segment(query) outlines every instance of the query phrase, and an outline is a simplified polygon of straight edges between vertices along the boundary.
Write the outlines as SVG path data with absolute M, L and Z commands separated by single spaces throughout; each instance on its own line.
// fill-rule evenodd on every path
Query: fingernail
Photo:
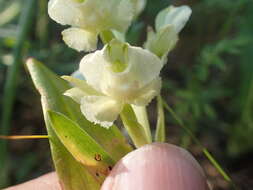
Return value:
M 130 153 L 120 160 L 113 169 L 109 176 L 106 179 L 101 189 L 102 190 L 187 190 L 208 190 L 206 179 L 204 173 L 202 169 L 195 159 L 185 150 L 176 146 L 170 144 L 162 143 L 154 143 L 149 145 L 144 146 Z

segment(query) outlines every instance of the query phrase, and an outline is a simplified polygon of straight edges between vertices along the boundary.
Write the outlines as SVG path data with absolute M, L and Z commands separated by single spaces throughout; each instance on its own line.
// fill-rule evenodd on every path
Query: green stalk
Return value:
M 25 41 L 32 23 L 32 18 L 35 6 L 36 0 L 26 0 L 20 17 L 19 26 L 19 31 L 17 39 L 17 43 L 14 49 L 14 60 L 12 65 L 8 69 L 7 76 L 4 88 L 3 104 L 2 111 L 1 120 L 0 135 L 8 135 L 10 128 L 10 123 L 12 115 L 13 107 L 14 100 L 15 100 L 17 84 L 20 71 L 20 68 L 22 64 L 22 53 Z M 1 167 L 0 174 L 0 189 L 7 184 L 8 171 L 6 162 L 7 160 L 7 141 L 0 141 L 0 169 Z
M 166 140 L 165 122 L 165 118 L 164 113 L 163 104 L 161 95 L 160 94 L 157 98 L 157 113 L 158 111 L 157 118 L 157 123 L 156 128 L 155 141 L 158 142 L 165 142 Z
M 0 22 L 0 26 L 2 26 L 8 23 L 12 20 L 19 14 L 20 10 L 20 2 L 18 1 L 14 1 L 14 2 L 10 4 L 7 8 L 0 13 L 0 18 L 1 18 Z
M 211 154 L 202 144 L 196 137 L 189 128 L 186 127 L 184 123 L 173 110 L 163 99 L 163 105 L 164 107 L 172 116 L 180 126 L 181 127 L 184 129 L 193 140 L 193 141 L 201 147 L 202 151 L 207 158 L 217 170 L 223 177 L 227 182 L 229 182 L 234 190 L 238 189 L 234 183 L 233 182 L 231 178 L 225 171 L 221 166 L 215 159 Z
M 150 144 L 152 141 L 152 137 L 151 133 L 150 126 L 147 113 L 147 110 L 145 106 L 136 106 L 132 105 L 132 107 L 135 113 L 137 120 L 141 125 L 143 128 L 147 139 Z
M 126 128 L 127 131 L 133 142 L 137 148 L 149 143 L 149 141 L 146 136 L 145 133 L 144 129 L 138 121 L 134 112 L 131 106 L 131 105 L 128 104 L 124 106 L 123 110 L 120 115 L 125 128 Z

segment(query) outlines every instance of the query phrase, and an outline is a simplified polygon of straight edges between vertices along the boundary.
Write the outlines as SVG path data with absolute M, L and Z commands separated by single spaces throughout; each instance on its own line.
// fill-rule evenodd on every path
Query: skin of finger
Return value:
M 11 187 L 4 189 L 7 190 L 61 190 L 59 183 L 58 178 L 55 172 L 53 172 L 48 174 L 47 174 L 35 179 L 25 183 Z
M 133 189 L 144 190 L 191 190 L 208 190 L 206 179 L 204 173 L 202 169 L 195 159 L 192 157 L 190 153 L 183 149 L 173 145 L 164 143 L 155 143 L 153 144 L 144 146 L 132 152 L 127 155 L 117 163 L 110 174 L 107 178 L 102 186 L 101 190 L 129 190 Z

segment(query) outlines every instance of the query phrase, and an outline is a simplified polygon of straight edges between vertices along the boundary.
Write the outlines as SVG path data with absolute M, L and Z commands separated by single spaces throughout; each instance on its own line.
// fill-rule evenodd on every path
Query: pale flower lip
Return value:
M 122 32 L 126 31 L 133 20 L 137 5 L 134 4 L 134 0 L 92 0 L 50 0 L 48 4 L 48 13 L 51 18 L 57 22 L 63 25 L 69 25 L 73 27 L 73 28 L 63 31 L 63 37 L 66 44 L 75 49 L 79 51 L 85 50 L 86 51 L 92 51 L 96 49 L 97 45 L 97 40 L 98 36 L 102 31 L 107 30 L 114 30 Z M 143 2 L 142 6 L 145 4 Z
M 62 77 L 71 83 L 75 87 L 65 92 L 66 95 L 72 98 L 81 105 L 81 111 L 88 120 L 92 122 L 97 123 L 105 127 L 111 126 L 122 110 L 124 104 L 131 104 L 141 106 L 145 106 L 156 96 L 160 93 L 161 85 L 161 79 L 159 75 L 163 65 L 162 61 L 158 57 L 147 50 L 114 40 L 113 40 L 102 49 L 90 54 L 86 55 L 81 61 L 79 70 L 84 77 L 85 75 L 85 81 L 71 77 Z

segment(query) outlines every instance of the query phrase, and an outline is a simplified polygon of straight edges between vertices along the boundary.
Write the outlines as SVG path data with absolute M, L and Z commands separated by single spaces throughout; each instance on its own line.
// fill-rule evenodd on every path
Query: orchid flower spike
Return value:
M 154 97 L 160 93 L 161 86 L 160 71 L 163 65 L 162 61 L 154 54 L 147 50 L 137 47 L 130 46 L 129 44 L 120 42 L 117 40 L 113 40 L 102 49 L 87 55 L 81 60 L 79 71 L 80 71 L 87 81 L 68 76 L 64 76 L 63 78 L 71 83 L 75 87 L 65 92 L 65 95 L 70 97 L 80 104 L 81 110 L 84 116 L 90 121 L 99 124 L 104 127 L 110 127 L 121 112 L 125 104 L 129 104 L 141 106 L 146 106 Z
M 156 32 L 154 32 L 152 28 L 149 28 L 147 41 L 144 46 L 159 57 L 162 58 L 164 63 L 166 63 L 166 58 L 169 52 L 173 49 L 176 44 L 178 40 L 178 35 L 179 33 L 183 28 L 189 19 L 190 16 L 192 12 L 191 8 L 187 6 L 181 6 L 179 7 L 171 6 L 167 8 L 166 8 L 159 13 L 156 18 L 155 26 Z
M 125 32 L 128 28 L 132 21 L 134 17 L 142 11 L 145 5 L 146 0 L 50 0 L 48 4 L 48 12 L 50 17 L 57 22 L 63 25 L 68 25 L 73 26 L 62 31 L 63 39 L 68 46 L 79 51 L 92 51 L 97 48 L 97 44 L 98 36 L 101 32 L 111 30 L 121 32 Z

